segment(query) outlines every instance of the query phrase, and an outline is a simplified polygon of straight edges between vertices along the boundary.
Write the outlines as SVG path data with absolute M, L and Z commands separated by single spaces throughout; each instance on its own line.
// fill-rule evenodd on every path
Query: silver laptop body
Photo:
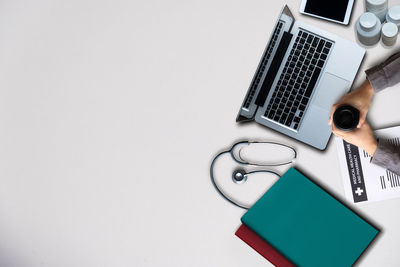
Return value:
M 282 10 L 246 95 L 236 120 L 239 122 L 252 120 L 321 150 L 325 149 L 331 134 L 331 128 L 328 122 L 331 106 L 344 94 L 349 91 L 366 51 L 356 44 L 329 33 L 295 20 L 288 7 L 286 5 Z

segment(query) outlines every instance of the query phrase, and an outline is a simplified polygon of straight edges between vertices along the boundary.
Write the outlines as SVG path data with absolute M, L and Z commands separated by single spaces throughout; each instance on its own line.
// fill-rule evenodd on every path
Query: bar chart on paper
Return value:
M 350 144 L 338 137 L 336 137 L 336 142 L 340 165 L 345 191 L 346 198 L 354 203 L 362 203 L 400 197 L 400 176 L 388 170 L 371 163 L 371 156 L 362 149 Z M 400 146 L 400 127 L 392 127 L 375 131 L 375 135 L 381 139 L 395 146 Z

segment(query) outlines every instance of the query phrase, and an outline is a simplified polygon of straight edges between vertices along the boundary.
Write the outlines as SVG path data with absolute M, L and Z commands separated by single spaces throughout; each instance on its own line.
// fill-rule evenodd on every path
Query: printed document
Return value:
M 345 195 L 347 199 L 356 204 L 400 197 L 400 176 L 374 164 L 370 163 L 371 159 L 370 155 L 362 149 L 350 144 L 338 137 L 336 137 L 336 142 L 340 165 L 345 191 Z M 375 131 L 375 135 L 377 138 L 386 140 L 392 144 L 400 147 L 400 126 L 387 128 Z

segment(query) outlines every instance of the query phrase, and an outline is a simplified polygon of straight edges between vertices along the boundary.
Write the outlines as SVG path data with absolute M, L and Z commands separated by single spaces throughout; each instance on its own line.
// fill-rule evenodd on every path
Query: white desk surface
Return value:
M 327 150 L 320 152 L 256 124 L 237 125 L 235 118 L 273 26 L 284 2 L 263 0 L 245 1 L 230 0 L 144 1 L 88 1 L 12 0 L 0 2 L 0 266 L 12 267 L 127 266 L 271 266 L 267 261 L 233 235 L 243 211 L 230 205 L 217 195 L 209 181 L 209 165 L 216 152 L 239 139 L 264 139 L 284 142 L 297 148 L 299 155 L 296 165 L 340 197 L 345 197 L 334 143 L 332 139 Z M 354 209 L 383 229 L 380 237 L 358 262 L 358 266 L 399 266 L 400 226 L 400 199 L 368 204 Z M 376 95 L 368 117 L 375 129 L 400 124 L 400 88 L 393 88 Z M 298 14 L 300 0 L 289 0 L 288 4 L 296 18 L 351 40 L 355 40 L 354 23 L 365 7 L 363 1 L 356 1 L 350 26 L 346 27 Z M 364 79 L 364 70 L 382 60 L 398 49 L 400 40 L 394 48 L 386 49 L 380 44 L 368 50 L 355 85 L 359 85 Z

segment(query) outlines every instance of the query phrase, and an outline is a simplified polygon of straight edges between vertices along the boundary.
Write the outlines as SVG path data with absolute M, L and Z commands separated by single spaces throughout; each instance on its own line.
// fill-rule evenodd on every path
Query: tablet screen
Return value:
M 344 20 L 349 1 L 347 0 L 331 0 L 327 1 L 317 0 L 307 0 L 304 10 L 305 13 L 307 13 L 334 20 L 342 22 L 344 22 Z

